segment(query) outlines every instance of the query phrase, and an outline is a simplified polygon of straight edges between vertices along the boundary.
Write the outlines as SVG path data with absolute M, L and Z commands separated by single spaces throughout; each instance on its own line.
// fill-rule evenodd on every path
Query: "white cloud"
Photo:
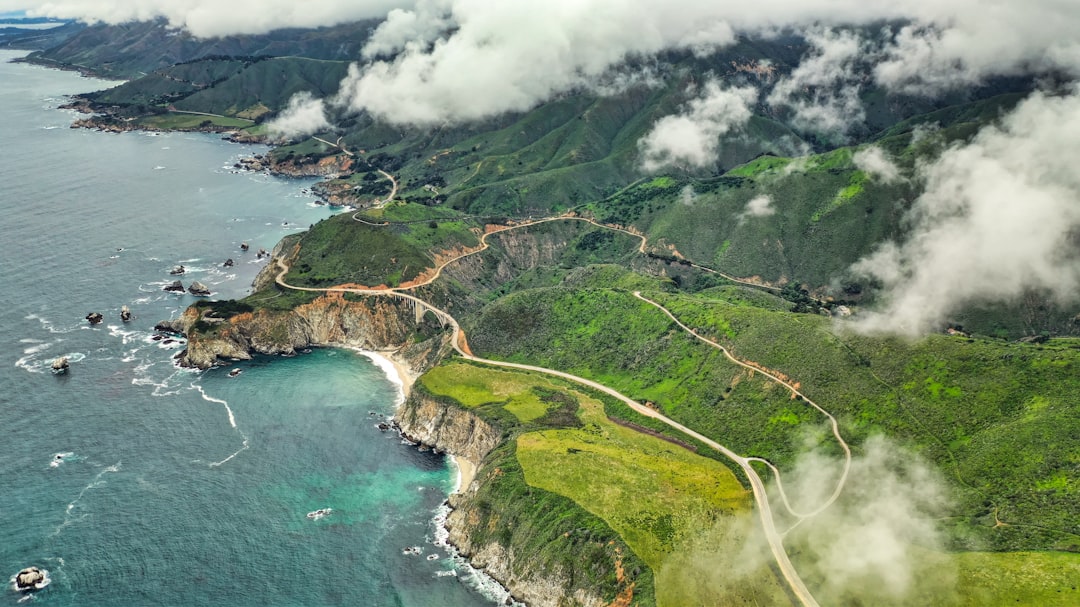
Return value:
M 856 151 L 852 159 L 855 166 L 873 177 L 886 184 L 893 183 L 901 179 L 900 170 L 879 146 L 870 146 Z
M 855 32 L 827 29 L 808 33 L 806 38 L 812 49 L 791 73 L 779 81 L 767 98 L 767 103 L 773 106 L 790 108 L 793 113 L 791 122 L 798 129 L 843 134 L 863 122 L 865 116 L 860 97 L 863 64 L 871 53 L 870 45 Z
M 389 9 L 412 6 L 413 2 L 406 0 L 230 0 L 226 2 L 213 0 L 0 0 L 0 11 L 9 8 L 27 8 L 32 16 L 47 16 L 113 24 L 134 21 L 145 21 L 163 18 L 173 27 L 186 29 L 197 37 L 214 37 L 241 33 L 256 34 L 289 27 L 314 27 L 344 23 L 364 19 L 385 17 Z
M 116 23 L 130 20 L 162 18 L 199 36 L 262 32 L 281 27 L 311 27 L 391 14 L 366 49 L 365 59 L 395 56 L 357 67 L 344 90 L 346 104 L 390 122 L 428 125 L 482 119 L 510 111 L 525 110 L 566 91 L 591 85 L 629 57 L 651 56 L 663 50 L 681 48 L 700 53 L 733 43 L 738 35 L 763 35 L 787 27 L 800 31 L 846 25 L 865 26 L 890 20 L 908 20 L 887 44 L 877 44 L 865 75 L 896 90 L 925 93 L 966 85 L 992 76 L 1054 70 L 1080 77 L 1080 3 L 1059 0 L 759 0 L 749 9 L 742 4 L 712 0 L 516 0 L 508 3 L 477 0 L 241 0 L 225 3 L 209 0 L 0 0 L 0 9 L 30 8 L 34 14 Z M 799 99 L 792 90 L 797 118 L 809 124 L 842 127 L 844 111 L 858 119 L 854 82 L 845 66 L 860 57 L 845 33 L 819 39 L 819 51 L 797 77 L 809 83 L 824 74 L 819 68 L 838 68 L 845 84 L 828 95 Z
M 942 548 L 935 522 L 949 502 L 942 478 L 916 455 L 880 436 L 873 436 L 862 445 L 853 459 L 843 492 L 837 502 L 820 514 L 799 524 L 787 537 L 790 546 L 809 556 L 803 574 L 822 580 L 821 592 L 837 603 L 875 605 L 911 605 L 915 590 L 927 591 L 926 584 L 940 585 L 930 595 L 937 596 L 950 590 L 954 581 L 947 571 L 940 571 L 941 563 L 926 560 L 926 554 Z M 784 476 L 785 488 L 796 509 L 806 512 L 824 503 L 835 486 L 840 465 L 836 459 L 811 451 L 800 456 L 791 472 Z
M 757 98 L 757 90 L 751 87 L 737 88 L 724 88 L 722 84 L 713 79 L 705 83 L 699 96 L 691 100 L 682 113 L 663 117 L 655 123 L 650 131 L 637 143 L 641 154 L 641 167 L 647 172 L 654 172 L 670 166 L 703 168 L 715 163 L 721 136 L 743 125 L 751 116 L 751 106 Z
M 288 139 L 292 139 L 311 135 L 327 129 L 331 126 L 326 116 L 325 107 L 323 100 L 314 98 L 310 92 L 298 92 L 291 97 L 286 108 L 282 111 L 278 117 L 267 123 L 268 130 L 273 134 Z
M 1080 92 L 1062 96 L 1037 94 L 1020 104 L 997 128 L 985 128 L 969 144 L 948 148 L 935 163 L 920 169 L 927 186 L 908 214 L 910 232 L 901 243 L 887 243 L 852 267 L 858 273 L 877 278 L 885 286 L 883 309 L 865 315 L 854 325 L 863 331 L 900 333 L 915 336 L 940 328 L 952 313 L 973 302 L 1014 302 L 1032 289 L 1045 290 L 1063 301 L 1075 300 L 1080 284 L 1080 176 L 1074 160 L 1080 156 Z
M 766 217 L 775 214 L 776 210 L 772 205 L 772 198 L 767 195 L 759 195 L 748 201 L 743 212 L 739 215 L 741 220 L 752 217 Z

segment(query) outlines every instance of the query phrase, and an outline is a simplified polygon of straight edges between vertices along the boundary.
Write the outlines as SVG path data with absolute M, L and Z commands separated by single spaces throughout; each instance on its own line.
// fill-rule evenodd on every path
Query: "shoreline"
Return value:
M 396 359 L 390 351 L 376 351 L 350 347 L 350 349 L 368 358 L 385 374 L 388 379 L 398 387 L 398 397 L 394 408 L 400 408 L 411 393 L 411 388 L 417 377 L 411 369 Z M 474 464 L 466 459 L 447 453 L 446 455 L 450 461 L 456 473 L 455 485 L 449 493 L 454 494 L 463 493 L 472 483 L 475 478 L 476 468 Z

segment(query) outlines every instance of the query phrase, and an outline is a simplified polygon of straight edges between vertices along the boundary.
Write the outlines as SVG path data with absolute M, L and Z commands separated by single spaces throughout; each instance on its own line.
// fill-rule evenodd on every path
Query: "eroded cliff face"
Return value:
M 502 432 L 474 414 L 455 405 L 442 402 L 422 393 L 413 392 L 395 416 L 405 436 L 415 441 L 465 460 L 475 469 L 480 467 L 486 457 L 501 441 Z M 459 489 L 464 494 L 470 487 L 463 487 Z
M 480 495 L 484 484 L 503 474 L 497 463 L 489 460 L 488 456 L 504 439 L 503 431 L 461 406 L 443 401 L 415 389 L 396 416 L 403 433 L 408 437 L 436 449 L 449 453 L 479 472 L 473 481 L 449 498 L 453 509 L 446 520 L 450 542 L 476 567 L 483 570 L 506 587 L 517 599 L 533 607 L 600 607 L 606 604 L 599 596 L 575 586 L 572 575 L 560 568 L 537 566 L 535 555 L 516 547 L 513 539 L 491 540 L 474 541 L 480 535 L 490 538 L 491 533 L 476 533 L 482 529 L 489 531 L 491 524 L 500 524 L 500 514 L 489 509 Z
M 290 311 L 274 311 L 262 310 L 238 314 L 226 320 L 214 319 L 202 309 L 192 306 L 178 319 L 167 324 L 170 328 L 188 335 L 188 348 L 180 357 L 180 365 L 205 369 L 223 360 L 234 359 L 249 360 L 253 353 L 270 354 L 292 354 L 301 349 L 313 346 L 343 346 L 383 352 L 409 367 L 415 373 L 421 373 L 435 364 L 450 350 L 448 330 L 443 331 L 437 323 L 433 326 L 417 322 L 414 304 L 407 300 L 374 296 L 347 300 L 342 294 L 326 294 L 309 303 L 301 305 Z

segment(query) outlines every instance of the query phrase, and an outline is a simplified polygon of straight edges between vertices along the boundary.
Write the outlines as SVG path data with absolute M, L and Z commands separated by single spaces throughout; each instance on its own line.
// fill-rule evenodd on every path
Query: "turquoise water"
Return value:
M 3 233 L 0 243 L 0 475 L 0 577 L 34 564 L 49 571 L 52 582 L 29 601 L 49 605 L 378 605 L 467 607 L 491 604 L 493 594 L 434 542 L 434 516 L 453 484 L 446 459 L 422 452 L 375 427 L 395 406 L 399 391 L 367 357 L 346 350 L 319 350 L 292 358 L 264 358 L 234 365 L 244 372 L 232 379 L 224 368 L 198 373 L 175 368 L 171 359 L 183 345 L 152 341 L 154 323 L 176 315 L 195 298 L 162 292 L 170 268 L 182 262 L 190 271 L 181 280 L 207 283 L 218 297 L 242 296 L 261 265 L 254 252 L 330 214 L 305 192 L 310 183 L 235 172 L 230 168 L 237 158 L 261 148 L 226 143 L 211 135 L 106 134 L 66 128 L 75 115 L 56 109 L 65 94 L 98 89 L 108 83 L 35 67 L 0 62 L 0 211 Z M 69 374 L 54 377 L 47 367 L 60 354 L 73 360 Z M 15 604 L 25 597 L 9 588 L 0 593 L 0 605 Z M 106 322 L 92 328 L 82 319 L 91 310 L 105 314 Z M 126 303 L 136 316 L 130 324 L 119 322 L 119 308 Z M 333 511 L 316 521 L 306 513 L 323 507 Z M 401 553 L 408 546 L 420 546 L 421 555 Z M 220 267 L 227 257 L 237 261 L 233 268 Z

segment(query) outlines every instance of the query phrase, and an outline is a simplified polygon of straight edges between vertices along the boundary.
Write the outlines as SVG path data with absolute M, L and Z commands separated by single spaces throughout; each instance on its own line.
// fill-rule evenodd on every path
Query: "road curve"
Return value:
M 840 433 L 837 420 L 830 413 L 800 392 L 795 386 L 771 373 L 735 357 L 728 349 L 716 342 L 701 335 L 680 321 L 662 305 L 643 296 L 638 290 L 632 294 L 637 298 L 650 304 L 659 309 L 681 328 L 697 339 L 721 351 L 728 360 L 742 367 L 761 374 L 787 389 L 793 394 L 801 398 L 828 418 L 835 438 L 845 453 L 843 470 L 832 495 L 819 507 L 808 513 L 801 513 L 794 510 L 789 502 L 780 480 L 779 470 L 771 463 L 761 458 L 748 458 L 748 461 L 757 461 L 765 464 L 774 472 L 782 499 L 788 512 L 802 520 L 821 513 L 835 502 L 841 493 L 848 477 L 851 463 L 851 449 Z
M 298 287 L 285 282 L 284 277 L 290 269 L 283 259 L 277 257 L 276 262 L 280 270 L 275 279 L 276 284 L 287 289 L 312 292 L 334 292 L 399 297 L 423 305 L 452 327 L 452 347 L 464 359 L 492 366 L 531 371 L 562 378 L 597 390 L 618 399 L 642 415 L 655 419 L 698 440 L 723 454 L 737 464 L 748 478 L 766 538 L 780 572 L 794 595 L 804 607 L 820 607 L 818 603 L 805 585 L 785 551 L 781 534 L 777 531 L 763 481 L 748 460 L 719 443 L 608 387 L 593 381 L 560 371 L 529 365 L 486 359 L 474 356 L 462 347 L 463 332 L 455 318 L 446 312 L 413 295 L 397 290 Z

